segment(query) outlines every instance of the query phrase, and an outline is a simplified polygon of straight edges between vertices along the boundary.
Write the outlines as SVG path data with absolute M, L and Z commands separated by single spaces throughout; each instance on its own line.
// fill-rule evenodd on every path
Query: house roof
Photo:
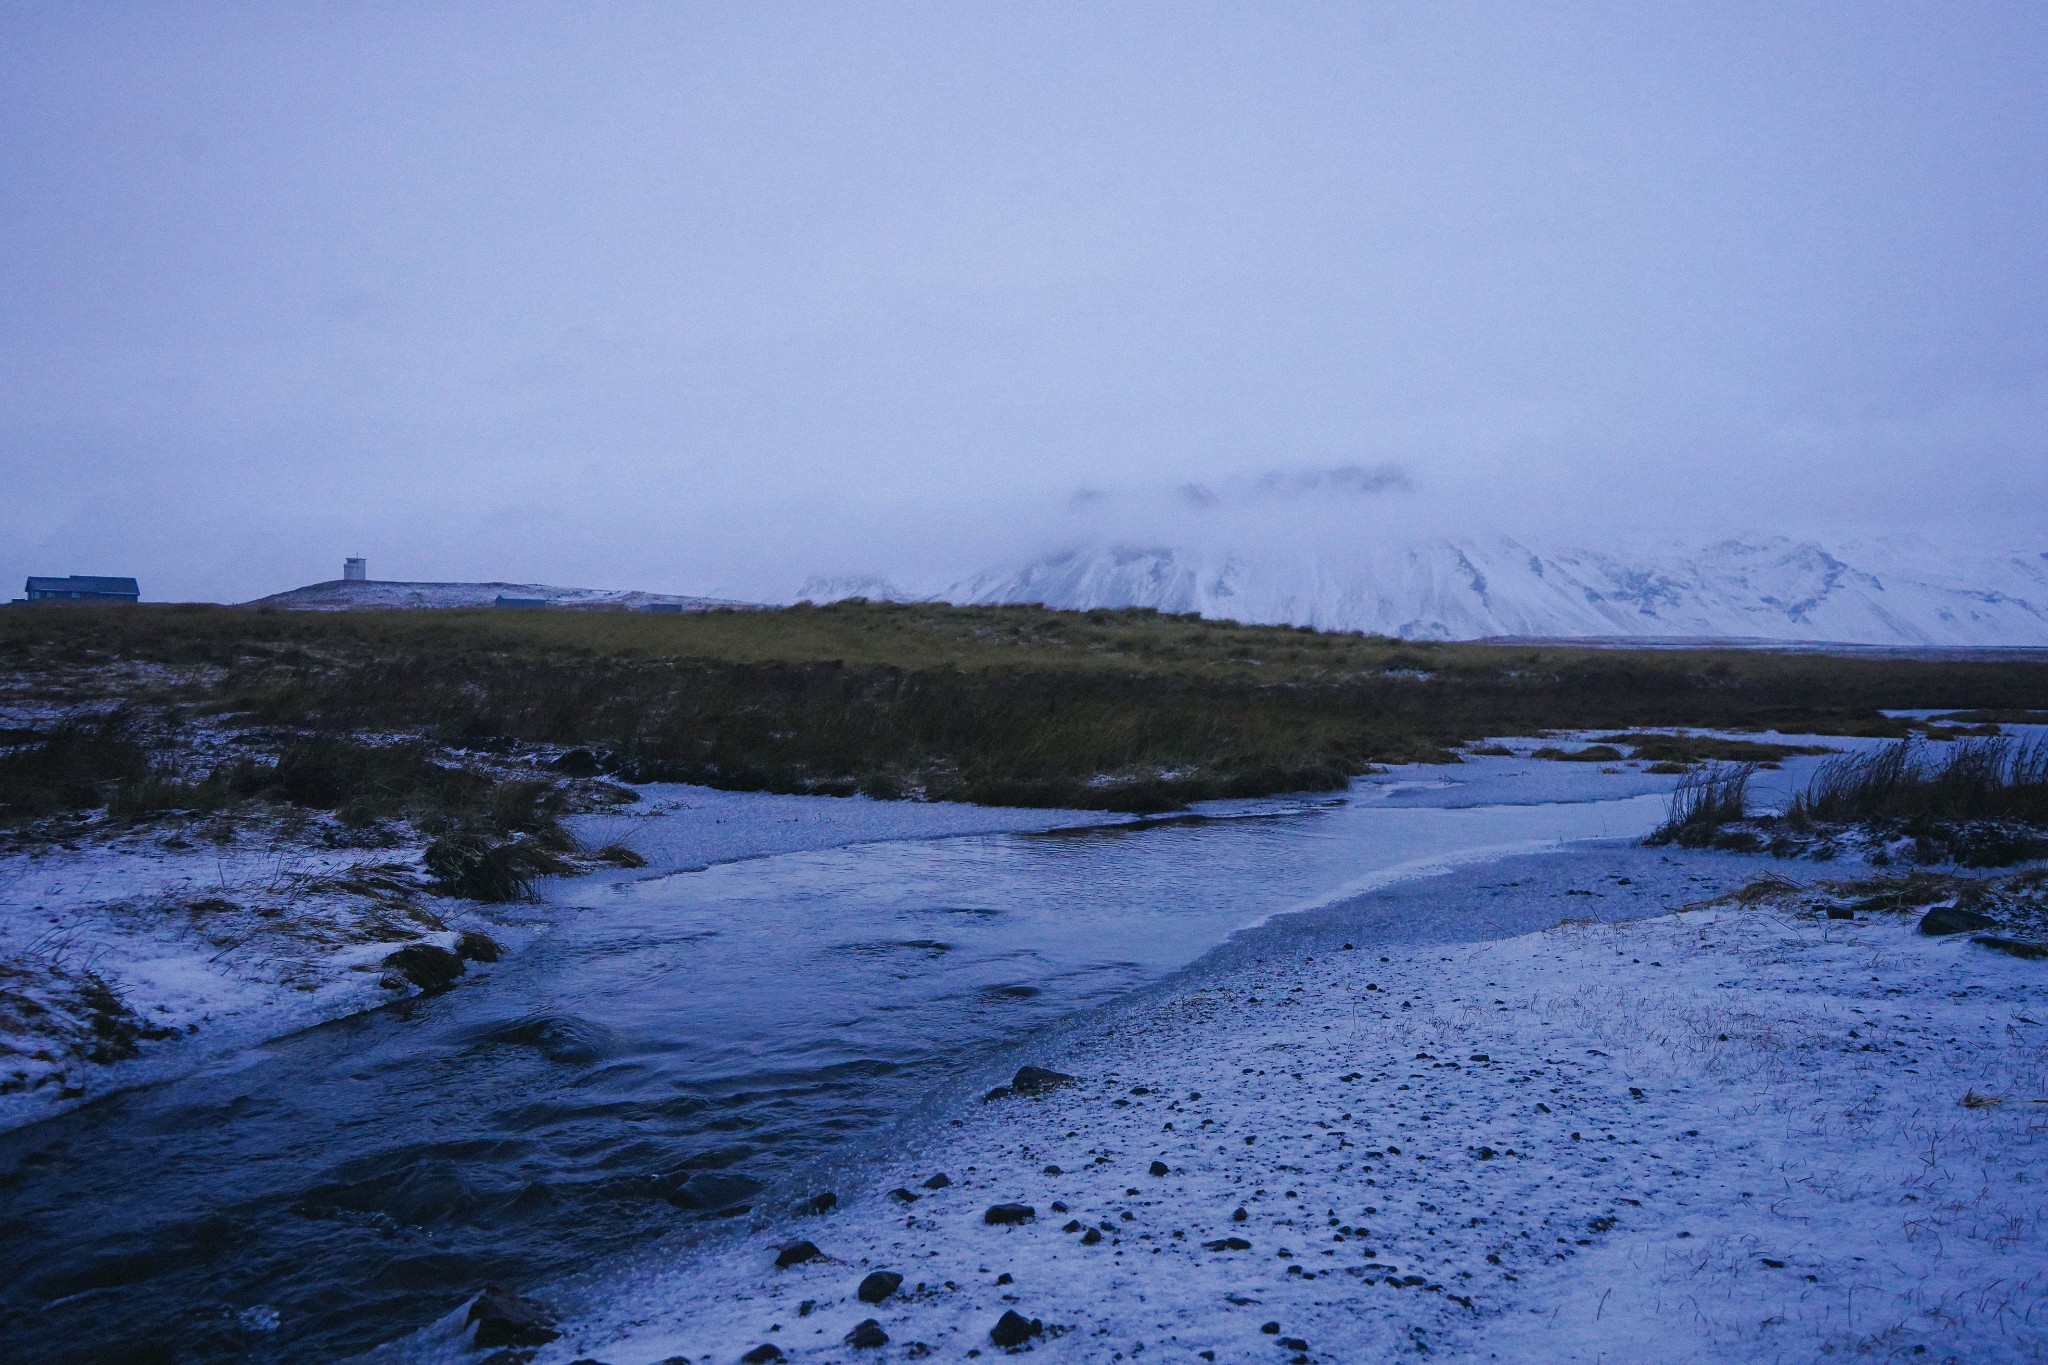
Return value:
M 26 592 L 83 592 L 140 596 L 137 579 L 129 577 L 83 576 L 73 575 L 68 577 L 30 576 L 26 582 Z

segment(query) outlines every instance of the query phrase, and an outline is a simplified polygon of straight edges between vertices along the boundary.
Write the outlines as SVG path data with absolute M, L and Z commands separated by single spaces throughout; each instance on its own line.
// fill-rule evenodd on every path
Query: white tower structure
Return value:
M 343 581 L 350 582 L 360 582 L 367 581 L 367 562 L 365 557 L 349 557 L 344 559 Z

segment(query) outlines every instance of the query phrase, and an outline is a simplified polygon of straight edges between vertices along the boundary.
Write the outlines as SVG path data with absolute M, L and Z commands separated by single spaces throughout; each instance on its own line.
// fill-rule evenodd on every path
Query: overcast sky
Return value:
M 344 554 L 369 555 L 374 577 L 504 579 L 751 596 L 787 592 L 812 571 L 904 572 L 1018 552 L 1088 506 L 1275 488 L 1327 505 L 1330 468 L 1390 473 L 1372 495 L 1405 518 L 1564 533 L 1910 530 L 1964 545 L 2048 539 L 2048 7 L 2036 3 L 1418 4 L 230 4 L 5 4 L 0 26 L 0 573 L 137 573 L 151 598 L 239 598 L 337 575 Z

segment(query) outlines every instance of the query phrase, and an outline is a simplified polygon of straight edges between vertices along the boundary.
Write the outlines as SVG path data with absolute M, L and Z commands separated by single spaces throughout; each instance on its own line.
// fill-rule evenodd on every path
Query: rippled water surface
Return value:
M 453 991 L 280 1040 L 243 1065 L 116 1097 L 0 1140 L 0 1353 L 17 1360 L 304 1360 L 342 1357 L 438 1317 L 486 1280 L 531 1287 L 697 1222 L 796 1195 L 791 1173 L 874 1140 L 932 1096 L 951 1094 L 1033 1030 L 1179 968 L 1253 920 L 1340 896 L 1400 867 L 1554 840 L 1639 834 L 1657 820 L 1660 798 L 1456 809 L 1403 805 L 1367 790 L 1350 799 L 1270 808 L 1253 816 L 1080 832 L 916 840 L 769 857 L 625 885 L 571 885 L 533 945 Z

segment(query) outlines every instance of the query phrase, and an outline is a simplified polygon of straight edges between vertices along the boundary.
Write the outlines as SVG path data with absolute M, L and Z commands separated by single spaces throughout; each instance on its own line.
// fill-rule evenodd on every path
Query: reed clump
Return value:
M 1714 764 L 1694 768 L 1682 776 L 1670 796 L 1667 818 L 1644 842 L 1653 846 L 1670 845 L 1693 848 L 1710 847 L 1725 841 L 1723 830 L 1746 819 L 1748 786 L 1758 766 L 1754 763 Z
M 1785 814 L 1795 829 L 1833 823 L 1899 822 L 1911 826 L 1963 821 L 2010 821 L 2048 826 L 2048 741 L 2023 741 L 2000 737 L 1959 740 L 1939 747 L 1905 740 L 1867 753 L 1842 755 L 1823 764 Z

